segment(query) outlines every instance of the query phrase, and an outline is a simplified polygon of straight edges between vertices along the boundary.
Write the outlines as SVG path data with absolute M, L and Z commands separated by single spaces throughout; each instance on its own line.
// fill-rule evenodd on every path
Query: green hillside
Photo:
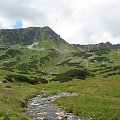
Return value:
M 62 39 L 48 27 L 43 28 L 32 28 L 12 30 L 0 30 L 0 40 L 1 44 L 0 49 L 0 120 L 32 120 L 31 116 L 24 114 L 27 101 L 34 96 L 38 94 L 42 94 L 38 89 L 43 89 L 50 91 L 45 97 L 51 95 L 56 94 L 60 92 L 74 92 L 78 94 L 78 96 L 72 97 L 64 97 L 59 99 L 54 102 L 64 109 L 69 112 L 73 112 L 74 114 L 88 118 L 92 118 L 92 120 L 120 120 L 120 49 L 116 48 L 87 50 L 79 50 L 74 46 L 69 44 Z M 33 43 L 38 41 L 38 45 Z M 34 44 L 31 48 L 28 47 L 33 44 Z M 37 30 L 40 31 L 35 35 Z
M 54 49 L 58 51 L 65 52 L 75 51 L 76 50 L 73 46 L 69 44 L 64 40 L 56 33 L 50 28 L 46 26 L 47 27 L 33 27 L 17 29 L 4 29 L 0 30 L 0 45 L 8 46 L 19 47 L 19 48 L 22 47 L 27 47 L 31 49 L 43 50 L 50 49 Z
M 103 43 L 104 42 L 97 44 L 80 45 L 79 44 L 75 45 L 77 44 L 73 44 L 74 47 L 84 51 L 92 51 L 101 50 L 106 49 L 104 50 L 109 49 L 107 50 L 112 49 L 119 49 L 120 48 L 120 44 L 114 44 L 114 45 L 109 42 Z

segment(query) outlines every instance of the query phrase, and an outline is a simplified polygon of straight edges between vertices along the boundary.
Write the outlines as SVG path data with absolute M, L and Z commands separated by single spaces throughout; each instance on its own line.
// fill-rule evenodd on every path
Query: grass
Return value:
M 93 120 L 119 120 L 120 118 L 120 81 L 118 76 L 118 79 L 114 78 L 100 79 L 98 77 L 98 80 L 88 80 L 90 79 L 83 81 L 79 80 L 75 80 L 70 82 L 64 83 L 58 84 L 60 83 L 51 83 L 47 86 L 46 87 L 50 90 L 54 90 L 54 92 L 63 91 L 75 92 L 79 95 L 75 97 L 64 97 L 59 99 L 55 101 L 56 104 L 60 106 L 64 109 L 69 112 L 72 112 L 77 115 L 89 118 L 93 118 Z M 111 79 L 113 80 L 110 80 Z
M 43 88 L 45 89 L 49 91 L 49 92 L 45 97 L 62 92 L 74 92 L 78 94 L 78 96 L 72 97 L 63 97 L 59 99 L 57 99 L 54 103 L 58 105 L 62 108 L 69 112 L 72 112 L 77 115 L 87 118 L 91 118 L 94 120 L 119 120 L 120 118 L 120 81 L 119 76 L 111 76 L 113 77 L 103 78 L 100 77 L 96 78 L 89 78 L 86 80 L 72 80 L 74 81 L 59 83 L 61 82 L 49 82 L 49 84 L 42 84 L 32 85 L 25 83 L 16 83 L 18 82 L 10 83 L 11 82 L 4 83 L 0 83 L 0 119 L 3 120 L 7 116 L 8 116 L 10 120 L 28 120 L 32 119 L 31 117 L 24 114 L 26 103 L 30 98 L 36 95 L 41 93 L 41 92 L 37 90 Z M 2 76 L 0 79 L 2 82 Z
M 42 93 L 37 89 L 43 88 L 50 91 L 45 97 L 62 92 L 74 92 L 78 94 L 78 96 L 72 97 L 63 97 L 53 102 L 58 105 L 67 111 L 86 118 L 91 118 L 94 120 L 120 120 L 120 80 L 119 71 L 120 71 L 119 67 L 116 70 L 116 66 L 119 66 L 120 61 L 120 50 L 112 50 L 104 54 L 98 53 L 103 57 L 109 58 L 110 62 L 106 60 L 104 63 L 100 61 L 90 62 L 89 60 L 89 56 L 86 57 L 80 56 L 77 52 L 75 57 L 73 57 L 73 53 L 59 53 L 56 51 L 51 50 L 41 51 L 43 52 L 37 51 L 24 49 L 20 49 L 21 52 L 22 53 L 8 59 L 4 59 L 0 60 L 0 116 L 0 120 L 28 120 L 33 119 L 29 116 L 24 114 L 26 103 L 30 98 L 36 95 Z M 85 80 L 81 80 L 75 79 L 71 81 L 67 82 L 60 83 L 59 81 L 55 82 L 55 81 L 50 82 L 47 84 L 42 84 L 32 85 L 27 83 L 23 83 L 14 81 L 13 83 L 6 80 L 5 77 L 11 74 L 17 74 L 24 75 L 30 78 L 37 77 L 42 77 L 48 80 L 54 79 L 55 75 L 53 74 L 63 74 L 71 70 L 76 69 L 80 70 L 86 67 L 91 73 L 97 75 L 93 78 L 89 77 Z M 3 55 L 9 50 L 5 49 L 0 51 L 0 54 Z M 98 57 L 95 53 L 89 53 L 91 58 Z M 26 71 L 22 71 L 25 65 L 31 69 Z M 40 60 L 46 58 L 50 60 L 43 61 L 42 66 Z M 21 65 L 22 68 L 20 69 L 17 68 Z M 6 70 L 2 69 L 6 67 Z M 117 72 L 119 74 L 113 74 Z M 113 76 L 109 76 L 110 73 Z M 102 77 L 106 75 L 108 77 Z M 12 63 L 15 62 L 15 64 Z
M 26 105 L 26 101 L 32 97 L 37 94 L 39 94 L 39 93 L 36 88 L 31 86 L 32 85 L 26 84 L 25 83 L 21 85 L 22 84 L 14 83 L 5 83 L 1 85 L 0 90 L 0 119 L 4 119 L 5 114 L 8 114 L 10 119 L 11 120 L 17 120 L 19 118 L 20 120 L 27 119 L 27 118 L 28 117 L 23 114 L 25 105 Z

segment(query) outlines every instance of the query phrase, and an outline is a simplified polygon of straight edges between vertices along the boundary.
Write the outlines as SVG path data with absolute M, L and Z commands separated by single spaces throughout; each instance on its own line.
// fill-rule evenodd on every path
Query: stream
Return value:
M 65 93 L 60 93 L 56 95 L 47 97 L 48 98 L 43 98 L 42 95 L 38 95 L 30 100 L 28 104 L 27 103 L 26 113 L 32 116 L 34 116 L 32 117 L 38 120 L 90 120 L 88 119 L 81 118 L 71 113 L 67 113 L 67 112 L 61 109 L 61 108 L 54 104 L 52 102 L 57 99 L 61 97 L 68 96 L 74 96 L 78 95 L 74 93 L 70 93 L 64 92 Z

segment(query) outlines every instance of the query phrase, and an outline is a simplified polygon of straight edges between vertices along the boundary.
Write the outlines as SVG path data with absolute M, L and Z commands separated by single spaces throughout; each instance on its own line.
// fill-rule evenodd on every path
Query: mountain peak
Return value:
M 60 36 L 55 33 L 52 29 L 47 26 L 43 27 L 30 27 L 26 28 L 14 29 L 4 29 L 0 30 L 0 42 L 1 44 L 10 45 L 8 44 L 12 45 L 16 44 L 29 45 L 34 43 L 35 41 L 33 40 L 37 39 L 39 41 L 44 39 L 48 39 L 50 36 L 56 39 L 58 39 L 59 38 L 60 40 Z
M 8 29 L 0 30 L 0 44 L 5 45 L 20 45 L 25 47 L 26 46 L 31 46 L 27 48 L 33 48 L 31 47 L 38 49 L 44 48 L 47 49 L 72 49 L 73 51 L 74 47 L 73 46 L 69 44 L 64 40 L 56 33 L 49 27 L 47 26 L 43 27 L 32 27 L 16 29 Z

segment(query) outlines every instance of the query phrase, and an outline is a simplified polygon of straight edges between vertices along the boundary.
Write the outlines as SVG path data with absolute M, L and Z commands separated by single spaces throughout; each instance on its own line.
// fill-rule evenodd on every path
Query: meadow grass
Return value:
M 103 64 L 102 62 L 97 62 L 91 63 L 88 59 L 84 59 L 81 57 L 77 57 L 76 55 L 75 59 L 71 54 L 72 53 L 66 54 L 59 54 L 55 57 L 49 55 L 50 50 L 44 51 L 43 52 L 30 50 L 24 49 L 26 50 L 22 50 L 22 54 L 18 55 L 14 58 L 4 59 L 6 60 L 1 60 L 0 67 L 0 120 L 28 120 L 32 119 L 32 118 L 24 113 L 25 112 L 26 102 L 31 98 L 36 95 L 42 93 L 37 89 L 41 89 L 43 88 L 49 91 L 44 97 L 45 97 L 56 94 L 62 92 L 73 92 L 78 94 L 78 96 L 70 97 L 63 97 L 59 99 L 57 99 L 54 103 L 58 105 L 62 108 L 69 112 L 72 112 L 77 115 L 87 118 L 91 118 L 94 120 L 119 120 L 120 118 L 120 76 L 118 75 L 109 76 L 105 78 L 102 77 L 110 72 L 114 73 L 114 72 L 119 71 L 119 69 L 115 71 L 111 68 L 111 70 L 112 71 L 103 73 L 104 74 L 99 74 L 102 70 L 99 71 L 100 67 L 97 67 Z M 39 63 L 35 63 L 40 71 L 47 72 L 48 74 L 42 76 L 50 80 L 53 76 L 50 74 L 64 73 L 74 68 L 76 68 L 76 66 L 70 66 L 67 64 L 56 66 L 56 64 L 60 63 L 69 59 L 74 62 L 79 61 L 81 61 L 80 66 L 81 64 L 85 66 L 90 70 L 97 70 L 93 73 L 97 74 L 95 78 L 88 78 L 85 80 L 78 80 L 78 79 L 67 82 L 60 83 L 59 81 L 55 82 L 54 81 L 50 82 L 47 84 L 43 84 L 31 85 L 27 83 L 14 82 L 12 83 L 8 82 L 5 78 L 7 75 L 12 74 L 17 74 L 22 71 L 17 69 L 20 64 L 24 63 L 27 65 L 34 60 L 39 60 Z M 119 66 L 120 60 L 120 50 L 114 51 L 114 50 L 106 55 L 102 55 L 110 59 L 110 61 L 114 61 L 113 63 L 105 62 L 106 66 L 109 67 Z M 4 65 L 2 64 L 6 61 L 12 61 L 17 58 L 19 58 L 18 62 L 13 68 L 14 71 L 4 70 L 3 69 Z M 33 68 L 33 71 L 28 71 L 29 74 L 24 74 L 29 77 L 38 76 L 40 76 L 39 73 L 35 73 L 36 68 Z M 41 67 L 40 64 L 40 60 L 42 57 L 46 57 L 50 59 L 49 60 L 44 62 Z M 5 51 L 0 51 L 2 53 L 0 54 L 5 54 Z M 107 67 L 102 69 L 107 70 Z
M 25 110 L 24 108 L 26 107 L 26 103 L 27 103 L 29 99 L 38 94 L 41 94 L 34 85 L 34 88 L 32 85 L 25 83 L 24 84 L 18 83 L 2 83 L 1 87 L 0 88 L 0 120 L 7 120 L 6 115 L 10 117 L 8 118 L 11 120 L 28 120 L 28 117 L 30 120 L 30 117 L 24 114 Z
M 47 90 L 53 91 L 54 94 L 60 92 L 74 92 L 78 94 L 78 96 L 72 97 L 63 97 L 55 101 L 54 103 L 58 105 L 64 109 L 69 112 L 72 112 L 77 115 L 88 118 L 92 118 L 94 120 L 119 120 L 120 118 L 120 81 L 119 76 L 115 76 L 117 77 L 106 78 L 106 79 L 101 78 L 84 80 L 75 80 L 68 82 L 64 83 L 52 82 L 47 85 L 44 86 L 44 88 L 49 89 Z
M 0 92 L 0 119 L 3 120 L 8 115 L 10 120 L 21 120 L 26 120 L 31 118 L 23 113 L 25 109 L 24 109 L 26 105 L 26 101 L 27 101 L 32 97 L 36 95 L 42 93 L 37 89 L 41 89 L 43 88 L 49 91 L 49 92 L 45 97 L 62 92 L 73 92 L 78 94 L 78 96 L 70 97 L 63 97 L 59 99 L 57 99 L 54 103 L 58 105 L 62 108 L 69 112 L 72 112 L 77 115 L 88 118 L 92 118 L 94 120 L 119 120 L 120 118 L 120 81 L 119 76 L 112 76 L 114 77 L 104 78 L 99 78 L 101 77 L 95 78 L 90 78 L 86 80 L 75 80 L 67 82 L 62 83 L 58 82 L 49 82 L 48 84 L 44 84 L 32 85 L 25 83 L 23 84 L 15 82 L 13 83 L 6 82 L 8 83 L 1 83 Z

